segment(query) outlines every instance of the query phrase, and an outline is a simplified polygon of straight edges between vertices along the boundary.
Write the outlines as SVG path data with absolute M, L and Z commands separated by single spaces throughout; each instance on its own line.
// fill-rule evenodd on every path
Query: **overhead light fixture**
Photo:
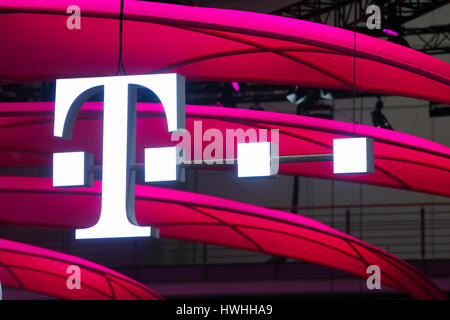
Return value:
M 384 105 L 380 97 L 378 97 L 378 100 L 375 106 L 375 110 L 371 112 L 371 114 L 373 126 L 386 129 L 393 130 L 393 128 L 390 124 L 387 118 L 383 113 L 381 110 L 383 109 Z
M 334 97 L 330 91 L 323 89 L 318 90 L 309 88 L 301 88 L 297 86 L 291 93 L 286 96 L 286 99 L 293 104 L 297 106 L 297 114 L 302 115 L 320 118 L 329 119 L 334 119 Z
M 327 90 L 323 89 L 320 90 L 320 95 L 321 99 L 330 100 L 334 100 L 334 96 Z
M 286 98 L 290 103 L 298 105 L 305 101 L 305 100 L 308 96 L 304 94 L 302 94 L 300 87 L 296 86 L 292 92 L 286 96 Z
M 369 138 L 345 138 L 341 139 L 333 139 L 333 172 L 336 174 L 350 174 L 373 173 L 374 169 L 374 163 L 373 140 Z

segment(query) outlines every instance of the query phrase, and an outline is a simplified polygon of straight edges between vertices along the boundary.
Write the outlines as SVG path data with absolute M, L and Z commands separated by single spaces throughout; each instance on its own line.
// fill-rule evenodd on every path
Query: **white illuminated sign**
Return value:
M 104 89 L 103 146 L 101 213 L 97 224 L 89 228 L 76 230 L 76 239 L 132 237 L 146 237 L 157 231 L 148 227 L 139 226 L 134 212 L 136 140 L 136 104 L 138 87 L 150 90 L 160 99 L 165 112 L 169 132 L 185 134 L 185 81 L 182 76 L 175 74 L 158 74 L 154 75 L 124 76 L 70 79 L 57 80 L 56 85 L 54 136 L 66 139 L 71 139 L 76 118 L 84 102 L 97 93 Z M 273 142 L 237 143 L 237 157 L 238 177 L 262 177 L 278 174 L 279 159 L 278 144 Z M 373 140 L 366 138 L 333 139 L 333 158 L 334 174 L 369 173 L 373 172 Z M 91 187 L 93 183 L 93 158 L 91 154 L 80 151 L 53 153 L 53 187 Z M 177 165 L 184 161 L 184 149 L 180 158 L 180 147 L 145 148 L 145 182 L 173 181 L 183 177 Z M 231 161 L 236 161 L 232 156 Z
M 134 210 L 135 173 L 130 166 L 135 164 L 136 144 L 136 110 L 137 88 L 141 87 L 151 90 L 160 99 L 165 111 L 169 132 L 176 132 L 185 127 L 185 82 L 182 76 L 175 74 L 158 74 L 154 75 L 124 76 L 69 79 L 57 80 L 56 89 L 54 135 L 65 139 L 71 139 L 76 117 L 84 102 L 99 91 L 104 90 L 103 151 L 101 216 L 97 224 L 89 228 L 76 230 L 76 239 L 101 238 L 134 237 L 151 236 L 151 228 L 138 226 Z M 66 186 L 80 185 L 82 177 L 80 154 L 74 153 L 54 154 L 54 186 L 62 187 Z M 87 185 L 85 179 L 83 185 Z
M 336 174 L 342 174 L 373 173 L 374 167 L 374 163 L 373 140 L 368 138 L 346 138 L 342 139 L 333 139 L 333 172 Z

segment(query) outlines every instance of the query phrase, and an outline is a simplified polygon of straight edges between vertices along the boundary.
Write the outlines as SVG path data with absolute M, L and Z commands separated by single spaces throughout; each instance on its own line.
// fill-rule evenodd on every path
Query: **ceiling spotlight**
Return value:
M 290 102 L 294 104 L 296 102 L 297 96 L 295 93 L 290 93 L 292 94 L 288 94 L 286 97 L 286 99 Z
M 300 89 L 297 85 L 294 89 L 294 91 L 286 96 L 286 98 L 290 103 L 298 105 L 302 103 L 307 97 L 307 95 L 302 94 Z
M 297 106 L 297 115 L 304 115 L 314 117 L 330 119 L 334 119 L 334 96 L 328 90 L 322 89 L 318 90 L 309 88 L 300 88 L 297 86 L 291 93 L 286 96 L 286 99 L 293 104 Z
M 320 95 L 321 99 L 329 100 L 333 100 L 334 98 L 335 97 L 331 94 L 332 93 L 324 89 L 321 89 L 320 91 Z
M 375 110 L 371 112 L 372 122 L 375 127 L 376 127 L 393 130 L 393 128 L 390 124 L 386 117 L 382 112 L 381 110 L 383 109 L 384 105 L 380 97 L 378 97 L 378 100 L 375 106 Z
M 293 93 L 294 94 L 290 94 L 286 97 L 288 101 L 290 101 L 292 103 L 297 105 L 302 103 L 305 100 L 307 96 L 304 96 L 299 98 L 297 94 Z

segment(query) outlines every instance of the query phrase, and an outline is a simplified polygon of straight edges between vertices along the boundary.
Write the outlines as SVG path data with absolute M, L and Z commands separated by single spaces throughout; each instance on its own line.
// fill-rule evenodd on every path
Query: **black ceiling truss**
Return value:
M 449 4 L 450 0 L 443 1 L 427 0 L 332 0 L 302 0 L 273 12 L 273 14 L 317 22 L 357 31 L 371 36 L 387 38 L 395 42 L 406 37 L 413 45 L 414 49 L 433 55 L 450 53 L 450 24 L 415 28 L 407 28 L 402 25 L 425 14 Z M 260 103 L 266 102 L 285 101 L 287 95 L 293 91 L 294 87 L 275 85 L 249 84 L 239 84 L 240 90 L 235 92 L 230 84 L 222 83 L 188 81 L 186 90 L 187 96 L 185 101 L 189 104 L 212 105 L 232 105 L 238 103 L 250 103 L 257 109 Z M 42 84 L 6 84 L 0 87 L 0 101 L 44 101 L 53 99 L 54 83 L 44 83 Z M 365 10 L 371 4 L 376 4 L 380 7 L 382 15 L 382 28 L 388 28 L 399 33 L 399 37 L 390 37 L 381 30 L 369 30 L 366 26 L 367 16 Z M 335 99 L 350 98 L 354 96 L 353 92 L 331 90 Z M 192 5 L 196 5 L 198 0 L 160 1 Z M 376 94 L 356 92 L 355 97 L 378 96 Z M 143 99 L 149 101 L 153 99 Z
M 421 47 L 417 48 L 413 47 L 413 49 L 432 55 L 442 54 L 446 54 L 450 53 L 450 24 L 445 25 L 441 25 L 433 26 L 422 28 L 408 28 L 403 31 L 404 36 L 414 36 L 419 39 L 422 43 Z
M 372 4 L 376 4 L 380 7 L 382 15 L 382 22 L 386 25 L 401 25 L 450 3 L 448 0 L 337 0 L 333 1 L 329 0 L 303 0 L 289 6 L 274 11 L 273 14 L 331 25 L 342 28 L 352 28 L 358 25 L 364 24 L 368 17 L 365 12 L 367 7 Z
M 302 0 L 290 6 L 277 10 L 273 14 L 331 25 L 352 30 L 372 36 L 382 38 L 405 45 L 410 45 L 404 40 L 406 36 L 413 45 L 413 49 L 432 55 L 450 53 L 450 24 L 416 28 L 405 28 L 404 24 L 425 14 L 450 4 L 450 0 L 443 1 L 427 0 L 381 0 L 377 1 L 367 0 Z M 293 91 L 293 87 L 270 85 L 240 84 L 240 92 L 232 92 L 235 103 L 253 103 L 257 109 L 260 102 L 285 101 L 287 95 Z M 197 104 L 215 105 L 224 93 L 222 87 L 205 82 L 191 82 L 187 99 L 188 103 Z M 399 33 L 398 37 L 389 36 L 381 30 L 369 30 L 366 26 L 367 17 L 366 8 L 372 4 L 376 4 L 380 7 L 382 16 L 382 28 L 390 29 Z M 331 91 L 335 99 L 350 98 L 354 96 L 353 92 L 341 91 Z M 378 94 L 356 92 L 355 97 L 361 97 L 378 96 Z M 230 95 L 229 91 L 224 95 Z
M 383 37 L 390 41 L 397 42 L 404 45 L 408 43 L 404 38 L 414 36 L 420 45 L 416 45 L 412 48 L 429 54 L 443 54 L 450 53 L 450 40 L 449 36 L 450 24 L 432 26 L 421 28 L 406 28 L 404 24 L 425 14 L 450 4 L 450 0 L 389 0 L 338 0 L 334 1 L 324 0 L 319 1 L 303 0 L 296 3 L 273 12 L 273 14 L 321 23 L 355 31 L 377 37 Z M 381 23 L 382 29 L 389 29 L 399 33 L 397 37 L 391 37 L 381 30 L 370 30 L 365 25 L 368 17 L 366 13 L 366 9 L 370 4 L 375 4 L 379 6 L 381 10 Z
M 438 25 L 426 27 L 408 28 L 402 29 L 402 37 L 407 37 L 410 43 L 414 43 L 414 45 L 407 45 L 412 48 L 430 55 L 446 54 L 450 53 L 450 23 L 445 25 Z M 372 30 L 371 36 L 382 37 L 388 37 L 382 30 L 376 31 Z M 356 32 L 364 33 L 363 28 L 357 28 Z M 394 41 L 395 41 L 394 36 L 388 39 Z

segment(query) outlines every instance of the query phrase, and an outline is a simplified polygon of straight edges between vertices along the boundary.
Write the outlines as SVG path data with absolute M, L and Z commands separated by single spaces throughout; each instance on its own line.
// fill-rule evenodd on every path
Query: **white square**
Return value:
M 345 138 L 343 139 L 333 139 L 333 172 L 336 174 L 373 173 L 373 140 L 368 138 Z
M 85 157 L 89 156 L 84 152 L 65 152 L 61 153 L 53 153 L 53 187 L 81 187 L 88 185 L 86 170 L 89 168 L 85 168 L 88 162 Z
M 161 148 L 145 148 L 145 182 L 152 182 L 173 181 L 177 180 L 177 147 L 165 147 Z
M 278 150 L 277 145 L 267 142 L 256 142 L 254 143 L 239 143 L 237 146 L 238 177 L 248 177 L 269 176 L 277 173 L 278 169 L 277 163 L 278 157 Z

